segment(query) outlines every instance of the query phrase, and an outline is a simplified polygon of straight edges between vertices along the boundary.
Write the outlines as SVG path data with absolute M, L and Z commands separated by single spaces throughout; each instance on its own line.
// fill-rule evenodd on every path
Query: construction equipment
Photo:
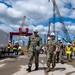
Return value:
M 23 29 L 26 16 L 24 16 L 22 22 L 21 26 L 22 28 Z
M 54 19 L 55 17 L 55 10 L 57 14 L 60 21 L 62 25 L 61 24 L 62 28 L 62 29 L 66 38 L 66 42 L 72 42 L 68 33 L 68 30 L 66 28 L 64 23 L 62 19 L 57 5 L 55 0 L 52 0 L 53 5 L 54 9 L 53 7 L 54 15 Z M 55 22 L 55 19 L 54 20 Z
M 24 23 L 26 16 L 24 16 L 22 22 L 21 26 L 19 28 L 19 32 L 10 32 L 10 39 L 12 43 L 12 39 L 14 35 L 15 35 L 19 36 L 18 40 L 18 44 L 19 42 L 20 44 L 21 36 L 29 36 L 33 34 L 28 32 L 29 30 L 29 28 L 24 29 L 27 31 L 23 31 Z
M 55 3 L 53 0 L 54 4 L 53 2 L 53 31 L 55 34 L 55 6 L 56 8 Z
M 21 38 L 23 29 L 26 16 L 24 16 L 22 21 L 21 28 L 19 36 L 18 43 L 20 43 Z

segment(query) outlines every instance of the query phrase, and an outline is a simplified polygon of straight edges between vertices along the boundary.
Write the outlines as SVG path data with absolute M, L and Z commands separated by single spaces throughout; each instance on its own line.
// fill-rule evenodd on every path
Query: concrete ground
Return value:
M 40 54 L 40 56 L 39 63 L 40 61 L 39 66 L 39 70 L 35 71 L 34 72 L 35 66 L 33 61 L 32 70 L 32 72 L 28 73 L 26 70 L 26 69 L 28 66 L 27 67 L 28 61 L 28 56 L 26 55 L 21 56 L 17 56 L 13 57 L 12 55 L 12 57 L 8 57 L 6 58 L 0 59 L 0 75 L 75 75 L 75 58 L 74 56 L 72 62 L 67 62 L 66 57 L 65 60 L 65 64 L 57 63 L 54 71 L 53 72 L 51 71 L 48 73 L 45 72 L 46 67 L 47 69 L 45 62 L 46 64 L 46 55 L 44 54 Z

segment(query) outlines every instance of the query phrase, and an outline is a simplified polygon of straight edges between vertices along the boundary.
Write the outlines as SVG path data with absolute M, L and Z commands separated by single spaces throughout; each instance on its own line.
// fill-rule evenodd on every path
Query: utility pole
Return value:
M 50 36 L 50 21 L 49 19 L 48 26 L 48 36 Z
M 46 45 L 46 34 L 44 34 L 44 45 Z

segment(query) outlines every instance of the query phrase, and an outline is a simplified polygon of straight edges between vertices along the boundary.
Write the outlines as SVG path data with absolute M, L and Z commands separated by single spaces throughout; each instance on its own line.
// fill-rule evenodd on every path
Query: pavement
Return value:
M 39 70 L 35 71 L 34 68 L 35 70 L 34 60 L 33 62 L 31 71 L 32 69 L 32 71 L 28 73 L 26 70 L 28 66 L 27 67 L 28 61 L 28 56 L 26 55 L 17 56 L 13 57 L 9 57 L 1 59 L 0 60 L 0 75 L 75 75 L 75 57 L 73 57 L 73 61 L 71 62 L 67 62 L 66 57 L 65 60 L 65 64 L 57 63 L 54 71 L 50 71 L 49 73 L 46 73 L 45 70 L 47 68 L 46 63 L 46 55 L 44 54 L 40 54 L 39 63 L 40 61 L 39 66 Z

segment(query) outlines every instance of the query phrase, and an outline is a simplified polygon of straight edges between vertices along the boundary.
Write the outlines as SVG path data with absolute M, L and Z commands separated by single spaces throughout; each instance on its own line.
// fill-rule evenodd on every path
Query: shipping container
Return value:
M 0 30 L 0 58 L 2 56 L 4 51 L 6 50 L 8 43 L 8 33 L 2 30 Z

